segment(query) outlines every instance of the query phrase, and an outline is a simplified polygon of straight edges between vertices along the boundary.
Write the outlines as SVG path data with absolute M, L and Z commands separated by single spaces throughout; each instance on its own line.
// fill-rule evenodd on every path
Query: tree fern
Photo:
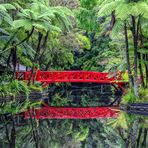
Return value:
M 144 17 L 144 18 L 148 18 L 148 3 L 144 2 L 138 2 L 136 5 L 138 11 L 138 15 L 140 15 Z
M 113 1 L 111 2 L 107 4 L 106 4 L 102 7 L 101 8 L 98 13 L 98 15 L 99 17 L 104 16 L 110 15 L 117 7 L 120 3 L 119 1 Z
M 118 19 L 119 18 L 123 20 L 126 20 L 130 15 L 137 16 L 141 15 L 142 16 L 146 18 L 148 18 L 148 4 L 145 2 L 140 1 L 138 2 L 127 2 L 124 0 L 119 0 L 115 1 L 113 0 L 109 2 L 107 1 L 109 0 L 105 1 L 101 4 L 101 8 L 98 14 L 99 16 L 103 16 L 110 15 L 114 10 Z
M 119 4 L 117 8 L 115 10 L 116 17 L 122 20 L 126 20 L 129 16 L 130 15 L 130 11 L 129 11 L 132 7 L 132 5 L 131 4 L 121 3 L 123 4 Z
M 51 7 L 44 5 L 47 4 L 42 2 L 36 1 L 35 0 L 32 4 L 30 9 L 25 9 L 21 10 L 21 12 L 17 15 L 21 18 L 19 20 L 15 20 L 13 23 L 13 27 L 14 29 L 23 28 L 26 30 L 31 30 L 33 27 L 39 31 L 43 31 L 47 32 L 48 30 L 51 31 L 52 31 L 52 28 L 55 31 L 61 31 L 60 28 L 62 26 L 67 29 L 67 30 L 72 27 L 71 24 L 69 17 L 70 16 L 72 16 L 72 14 L 70 10 L 66 8 L 60 7 Z M 60 24 L 61 26 L 59 26 Z
M 14 9 L 16 8 L 12 5 L 10 4 L 0 4 L 0 24 L 4 21 L 10 24 L 12 24 L 12 19 L 10 15 L 9 15 L 7 10 Z

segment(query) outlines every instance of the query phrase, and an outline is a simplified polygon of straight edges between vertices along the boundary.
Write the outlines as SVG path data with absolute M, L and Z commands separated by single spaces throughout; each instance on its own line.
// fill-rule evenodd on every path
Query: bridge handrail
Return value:
M 95 82 L 99 81 L 101 82 L 105 81 L 103 82 L 123 81 L 121 77 L 121 74 L 119 74 L 109 77 L 109 74 L 111 73 L 103 72 L 86 71 L 43 71 L 37 70 L 32 76 L 32 80 L 44 82 L 48 81 L 52 81 L 65 80 L 78 80 L 83 82 L 83 80 L 89 82 L 89 80 Z M 16 79 L 21 80 L 29 80 L 31 75 L 31 71 L 26 71 L 24 72 L 16 72 Z

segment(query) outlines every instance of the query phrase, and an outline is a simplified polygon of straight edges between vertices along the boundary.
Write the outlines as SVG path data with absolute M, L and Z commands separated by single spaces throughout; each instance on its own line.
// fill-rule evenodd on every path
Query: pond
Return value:
M 0 147 L 4 148 L 8 146 L 8 133 L 10 138 L 10 142 L 11 142 L 13 146 L 15 141 L 15 147 L 22 148 L 32 148 L 36 147 L 41 148 L 98 148 L 124 148 L 128 147 L 139 148 L 147 147 L 148 143 L 148 138 L 147 134 L 148 126 L 148 120 L 147 116 L 137 115 L 131 114 L 131 112 L 120 111 L 116 118 L 111 118 L 85 119 L 82 120 L 78 119 L 36 119 L 33 117 L 29 119 L 16 118 L 16 116 L 6 115 L 0 120 L 1 124 L 0 131 Z M 74 83 L 62 84 L 58 83 L 50 85 L 46 93 L 48 92 L 48 98 L 43 99 L 45 103 L 53 107 L 72 107 L 76 108 L 81 107 L 111 107 L 118 106 L 119 103 L 122 102 L 122 98 L 121 94 L 117 96 L 116 91 L 111 85 L 101 85 L 89 83 Z M 37 109 L 44 107 L 44 105 L 39 105 Z M 145 105 L 145 111 L 147 111 L 147 105 Z M 133 107 L 138 108 L 136 103 L 136 106 Z M 39 94 L 36 96 L 41 97 Z M 19 122 L 15 120 L 20 120 Z

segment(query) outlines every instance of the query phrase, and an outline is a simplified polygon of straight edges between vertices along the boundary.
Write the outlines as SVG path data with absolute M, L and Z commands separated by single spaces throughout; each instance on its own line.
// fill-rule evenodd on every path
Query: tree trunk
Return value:
M 13 115 L 12 116 L 12 123 L 11 136 L 11 148 L 15 148 L 15 146 L 16 134 L 15 123 Z
M 141 146 L 146 148 L 146 144 L 147 134 L 147 129 L 145 129 L 144 132 L 144 136 L 142 144 L 143 145 Z
M 144 80 L 144 76 L 141 62 L 142 58 L 141 59 L 141 54 L 139 52 L 138 55 L 139 64 L 140 78 L 143 89 L 145 87 Z
M 131 147 L 134 148 L 136 147 L 136 142 L 137 132 L 138 128 L 139 120 L 135 120 L 132 124 L 130 128 L 129 127 L 129 131 L 125 145 L 126 148 L 129 148 L 131 142 Z
M 134 84 L 133 78 L 131 70 L 130 61 L 129 54 L 129 50 L 128 37 L 127 26 L 126 21 L 124 26 L 125 40 L 125 54 L 127 67 L 128 71 L 128 74 L 130 85 L 131 86 L 135 85 Z
M 6 136 L 9 146 L 9 148 L 11 148 L 11 141 L 9 135 L 9 130 L 7 124 L 6 120 L 7 122 L 7 118 L 5 114 L 2 119 L 3 119 L 3 121 L 5 129 Z
M 136 119 L 133 124 L 132 130 L 131 141 L 131 147 L 134 148 L 136 147 L 136 142 L 138 130 L 139 120 Z
M 28 111 L 30 118 L 31 125 L 32 129 L 32 133 L 35 144 L 35 147 L 38 148 L 39 148 L 39 144 L 38 143 L 39 141 L 37 139 L 36 130 L 34 126 L 33 120 L 32 117 L 33 119 L 32 113 L 31 113 L 29 108 L 28 107 Z
M 132 31 L 134 46 L 134 92 L 137 97 L 139 97 L 139 90 L 138 86 L 139 88 L 138 83 L 138 69 L 137 67 L 138 63 L 137 65 L 138 61 L 137 63 L 138 57 L 137 51 L 138 45 L 138 40 L 136 30 L 136 20 L 134 16 L 132 16 Z
M 39 32 L 38 41 L 38 43 L 35 56 L 34 61 L 34 63 L 38 63 L 37 62 L 40 52 L 40 48 L 43 35 Z
M 39 65 L 41 65 L 43 60 L 44 53 L 45 53 L 48 39 L 49 34 L 49 30 L 46 34 L 45 39 L 44 37 L 44 41 L 42 47 L 43 50 L 39 58 Z
M 143 89 L 145 87 L 144 78 L 144 73 L 142 67 L 142 60 L 141 56 L 143 56 L 139 53 L 138 53 L 139 67 L 140 74 L 141 82 Z M 143 38 L 141 24 L 140 25 L 140 20 L 139 18 L 138 24 L 137 28 L 138 26 L 137 33 L 137 37 L 138 35 L 139 33 L 140 47 L 141 48 L 143 48 Z
M 140 141 L 142 133 L 142 128 L 140 128 L 139 131 L 137 141 L 137 148 L 139 147 L 140 143 Z
M 111 15 L 111 16 L 110 29 L 111 31 L 114 26 L 116 21 L 115 12 L 114 10 Z
M 31 72 L 31 73 L 28 84 L 29 86 L 31 84 L 31 80 L 34 73 L 35 66 L 35 62 L 36 64 L 40 53 L 40 47 L 43 35 L 39 32 L 38 38 L 38 42 L 36 51 L 35 56 L 33 62 L 33 66 Z M 34 80 L 33 81 L 34 83 Z
M 148 87 L 148 64 L 145 64 L 145 69 L 146 81 L 146 87 Z M 146 54 L 145 57 L 145 61 L 147 61 L 148 63 L 148 54 Z

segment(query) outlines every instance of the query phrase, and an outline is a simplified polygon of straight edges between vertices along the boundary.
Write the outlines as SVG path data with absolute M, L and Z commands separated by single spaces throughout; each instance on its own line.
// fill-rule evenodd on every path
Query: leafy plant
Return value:
M 123 95 L 122 99 L 124 100 L 121 102 L 126 103 L 133 103 L 137 101 L 138 101 L 138 99 L 134 93 L 135 92 L 131 89 L 130 89 L 125 93 L 127 94 Z

